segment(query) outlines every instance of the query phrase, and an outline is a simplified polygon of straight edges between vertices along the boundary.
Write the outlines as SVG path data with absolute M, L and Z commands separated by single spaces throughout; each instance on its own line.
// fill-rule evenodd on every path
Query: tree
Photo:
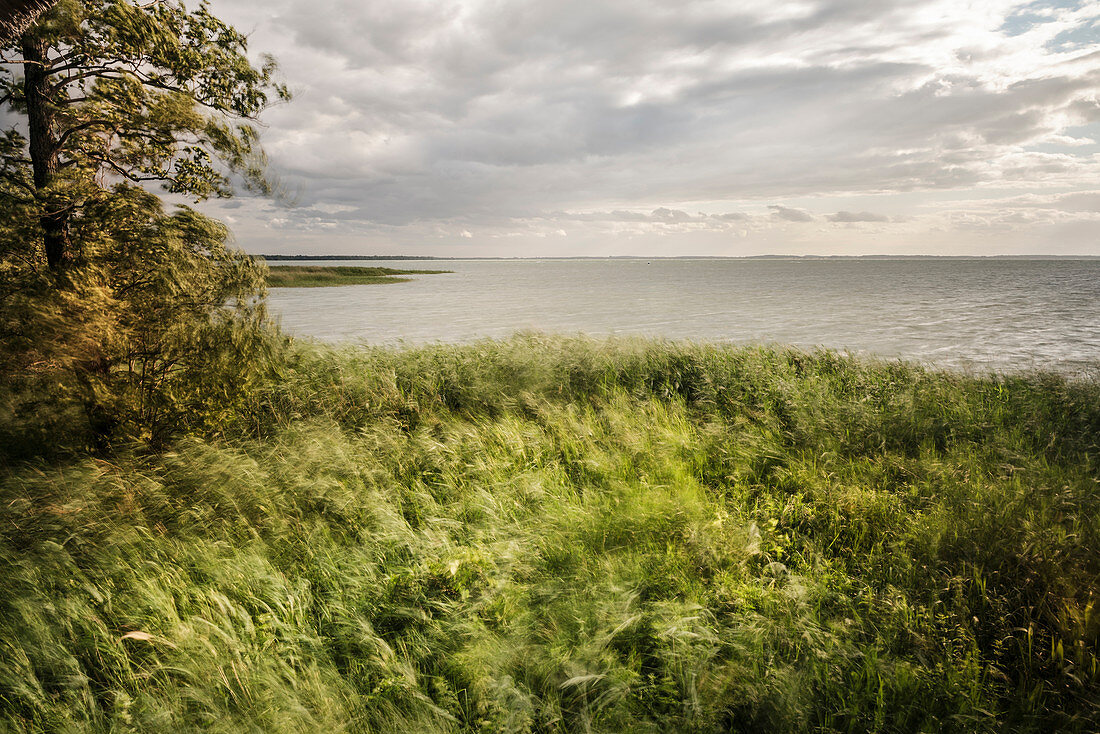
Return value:
M 266 57 L 257 68 L 248 59 L 246 37 L 210 14 L 205 3 L 190 12 L 177 0 L 60 0 L 36 25 L 0 49 L 0 105 L 16 123 L 0 134 L 0 444 L 37 447 L 71 443 L 106 447 L 119 434 L 162 443 L 180 424 L 213 426 L 216 416 L 232 411 L 278 338 L 268 329 L 263 301 L 263 266 L 230 247 L 227 228 L 184 206 L 169 214 L 148 186 L 198 198 L 231 195 L 234 182 L 263 191 L 270 190 L 255 123 L 271 100 L 288 98 L 285 88 L 273 81 L 274 63 Z
M 23 203 L 35 205 L 41 230 L 40 246 L 50 269 L 61 272 L 76 255 L 69 232 L 71 222 L 88 203 L 105 194 L 104 181 L 159 182 L 169 191 L 201 198 L 230 195 L 230 174 L 237 173 L 246 185 L 266 191 L 265 163 L 253 122 L 272 98 L 288 99 L 287 89 L 273 81 L 274 62 L 266 57 L 258 69 L 247 59 L 247 38 L 209 13 L 205 2 L 189 13 L 178 0 L 153 0 L 143 5 L 124 0 L 63 0 L 31 28 L 2 49 L 2 61 L 9 65 L 0 79 L 0 101 L 22 113 L 27 147 L 16 153 L 24 134 L 17 129 L 8 130 L 0 169 L 22 192 Z M 29 181 L 12 173 L 29 166 Z

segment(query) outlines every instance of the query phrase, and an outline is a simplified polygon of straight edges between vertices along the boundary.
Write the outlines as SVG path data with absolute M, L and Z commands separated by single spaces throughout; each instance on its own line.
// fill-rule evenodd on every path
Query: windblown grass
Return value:
M 395 277 L 405 275 L 443 274 L 451 271 L 429 270 L 408 270 L 379 267 L 353 266 L 320 266 L 280 265 L 269 268 L 266 284 L 270 287 L 321 287 L 408 282 L 409 278 Z
M 653 731 L 1096 731 L 1100 725 L 1100 617 L 1095 590 L 1100 573 L 1100 384 L 1045 375 L 975 378 L 824 353 L 528 336 L 498 343 L 406 350 L 300 351 L 287 371 L 216 437 L 182 439 L 169 453 L 9 468 L 0 485 L 0 725 L 10 731 Z

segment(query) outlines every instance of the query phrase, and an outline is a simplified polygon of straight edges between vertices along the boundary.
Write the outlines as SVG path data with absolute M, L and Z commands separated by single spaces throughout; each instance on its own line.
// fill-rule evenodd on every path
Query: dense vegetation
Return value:
M 196 197 L 230 194 L 233 182 L 271 191 L 254 123 L 268 102 L 287 98 L 269 59 L 253 67 L 246 38 L 199 6 L 190 12 L 178 1 L 62 0 L 34 27 L 1 49 L 0 106 L 11 123 L 0 139 L 0 731 L 448 731 L 1095 731 L 1100 729 L 1100 612 L 1094 590 L 1100 577 L 1100 383 L 1045 375 L 974 378 L 823 353 L 531 336 L 470 346 L 336 351 L 291 343 L 266 323 L 264 265 L 230 247 L 227 228 L 186 207 L 167 212 L 147 182 Z
M 186 415 L 216 422 L 264 371 L 279 340 L 264 328 L 264 267 L 228 245 L 229 230 L 188 207 L 167 208 L 150 190 L 156 182 L 173 193 L 196 198 L 231 195 L 234 185 L 272 191 L 255 123 L 266 106 L 289 97 L 269 57 L 254 67 L 245 36 L 212 15 L 206 3 L 190 10 L 177 0 L 61 0 L 19 36 L 0 41 L 0 325 L 0 442 L 6 454 L 44 455 L 83 444 L 104 453 L 114 443 L 136 440 L 161 447 Z
M 291 348 L 272 363 L 272 373 L 211 415 L 185 414 L 168 451 L 115 448 L 114 453 L 7 463 L 0 485 L 0 726 L 11 731 L 113 730 L 182 731 L 1095 731 L 1100 725 L 1100 618 L 1095 591 L 1100 573 L 1100 384 L 1045 375 L 975 378 L 824 353 L 527 336 L 500 343 L 408 350 Z
M 363 266 L 306 266 L 285 265 L 269 268 L 266 280 L 268 287 L 321 287 L 349 285 L 377 284 L 406 282 L 410 278 L 394 277 L 406 275 L 442 274 L 450 271 L 432 270 L 411 270 Z

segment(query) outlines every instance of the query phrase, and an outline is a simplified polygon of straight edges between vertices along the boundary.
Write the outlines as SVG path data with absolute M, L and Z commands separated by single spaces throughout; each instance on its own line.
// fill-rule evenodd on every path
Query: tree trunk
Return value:
M 51 270 L 62 271 L 71 257 L 69 242 L 69 221 L 72 209 L 71 204 L 52 194 L 49 189 L 59 166 L 59 150 L 55 120 L 55 108 L 52 102 L 48 69 L 48 45 L 45 41 L 24 36 L 21 43 L 25 65 L 25 96 L 28 116 L 29 138 L 29 149 L 32 165 L 34 186 L 44 210 L 39 220 L 44 232 L 43 243 L 48 264 Z

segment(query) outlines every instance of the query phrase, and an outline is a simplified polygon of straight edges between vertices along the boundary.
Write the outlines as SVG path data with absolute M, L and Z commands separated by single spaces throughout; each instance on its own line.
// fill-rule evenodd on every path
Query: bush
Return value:
M 47 270 L 41 256 L 29 257 L 12 244 L 0 253 L 4 275 L 0 300 L 0 440 L 9 456 L 71 451 L 90 446 L 102 451 L 117 441 L 140 440 L 160 446 L 182 428 L 213 432 L 236 410 L 252 384 L 269 370 L 282 342 L 265 320 L 263 265 L 228 246 L 228 231 L 221 225 L 185 207 L 166 215 L 156 197 L 131 186 L 121 186 L 85 206 L 85 215 L 74 221 L 72 235 L 81 256 L 62 276 Z

